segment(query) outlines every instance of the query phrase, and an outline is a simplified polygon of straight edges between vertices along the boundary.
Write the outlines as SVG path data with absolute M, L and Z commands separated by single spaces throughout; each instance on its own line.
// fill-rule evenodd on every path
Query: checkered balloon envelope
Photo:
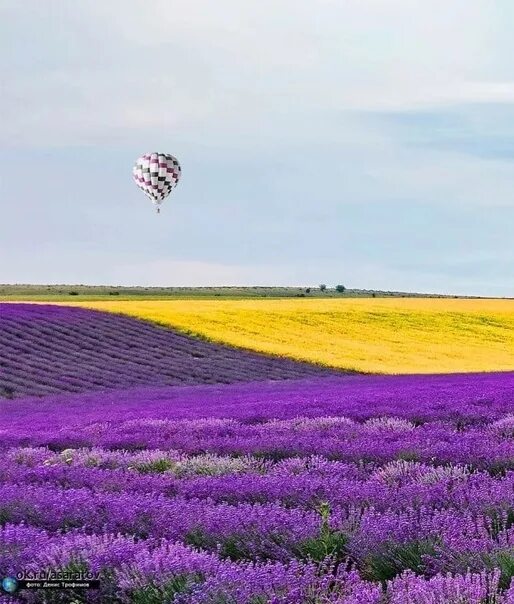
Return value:
M 181 168 L 177 159 L 173 155 L 155 152 L 145 154 L 138 158 L 133 168 L 133 177 L 137 185 L 156 206 L 159 213 L 160 206 L 164 200 L 176 186 L 181 176 Z

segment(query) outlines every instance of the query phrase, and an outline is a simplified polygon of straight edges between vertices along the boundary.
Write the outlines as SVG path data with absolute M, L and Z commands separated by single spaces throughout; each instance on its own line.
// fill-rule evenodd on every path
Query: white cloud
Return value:
M 7 85 L 1 102 L 3 119 L 0 128 L 0 141 L 10 145 L 136 144 L 143 139 L 159 140 L 170 134 L 184 141 L 236 136 L 241 132 L 258 133 L 263 129 L 278 130 L 278 139 L 283 137 L 280 124 L 284 116 L 297 117 L 292 130 L 298 129 L 298 122 L 316 122 L 321 114 L 348 110 L 405 109 L 465 102 L 510 102 L 514 97 L 514 85 L 507 81 L 488 81 L 494 48 L 495 15 L 485 0 L 466 1 L 374 0 L 320 1 L 314 5 L 288 0 L 221 0 L 215 3 L 204 0 L 154 0 L 150 3 L 115 0 L 108 2 L 69 3 L 60 0 L 49 13 L 46 6 L 29 2 L 12 8 L 4 22 L 14 40 L 4 49 L 1 70 Z

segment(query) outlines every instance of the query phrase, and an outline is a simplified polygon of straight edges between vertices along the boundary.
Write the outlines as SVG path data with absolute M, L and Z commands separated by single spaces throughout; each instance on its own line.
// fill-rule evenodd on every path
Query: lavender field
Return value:
M 158 364 L 133 387 L 129 369 L 117 376 L 125 360 L 114 353 L 106 325 L 118 316 L 101 322 L 102 370 L 120 378 L 104 382 L 101 390 L 86 391 L 88 371 L 78 391 L 46 394 L 38 387 L 46 372 L 23 374 L 27 390 L 39 395 L 0 400 L 0 577 L 13 576 L 21 569 L 83 569 L 100 576 L 100 590 L 26 591 L 0 597 L 1 602 L 197 604 L 514 604 L 514 372 L 426 376 L 381 376 L 313 374 L 280 373 L 274 359 L 262 358 L 280 374 L 280 381 L 268 381 L 264 370 L 245 384 L 242 371 L 237 382 L 167 386 L 153 380 Z M 2 315 L 3 326 L 15 315 L 46 334 L 69 321 L 69 330 L 78 329 L 66 309 L 50 330 L 47 311 L 35 310 L 33 320 L 28 306 Z M 72 371 L 80 356 L 66 362 L 45 359 L 50 386 L 58 391 L 60 371 Z M 171 332 L 165 349 L 168 369 L 185 354 L 173 352 L 174 343 L 186 341 Z M 214 382 L 219 368 L 228 373 L 232 363 L 219 364 L 216 356 L 211 367 Z M 91 329 L 100 313 L 78 314 Z M 110 324 L 118 341 L 123 341 L 122 323 Z M 8 367 L 23 370 L 22 358 L 15 365 L 11 354 Z M 168 335 L 156 327 L 158 345 Z
M 221 383 L 255 380 L 277 380 L 335 373 L 335 371 L 307 364 L 232 348 L 195 339 L 174 331 L 131 318 L 76 308 L 46 305 L 0 303 L 0 398 L 122 388 L 140 385 L 155 385 Z

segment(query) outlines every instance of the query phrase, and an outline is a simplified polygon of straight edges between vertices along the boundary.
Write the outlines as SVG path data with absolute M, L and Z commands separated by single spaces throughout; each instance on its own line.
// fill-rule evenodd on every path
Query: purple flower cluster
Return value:
M 159 386 L 177 384 L 226 383 L 265 380 L 278 380 L 320 375 L 334 375 L 337 371 L 300 362 L 237 349 L 196 339 L 172 330 L 132 318 L 78 308 L 45 305 L 0 303 L 0 399 L 32 395 L 38 396 L 66 392 L 82 392 L 147 385 Z

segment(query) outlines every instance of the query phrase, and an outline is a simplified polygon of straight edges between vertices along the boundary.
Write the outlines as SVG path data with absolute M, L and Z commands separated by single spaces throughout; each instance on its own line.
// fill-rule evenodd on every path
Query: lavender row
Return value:
M 442 421 L 428 422 L 418 425 L 406 419 L 390 417 L 373 418 L 362 423 L 342 417 L 298 418 L 291 420 L 274 420 L 257 423 L 243 423 L 234 419 L 171 420 L 154 418 L 117 421 L 106 419 L 102 422 L 64 426 L 59 430 L 48 428 L 40 430 L 33 423 L 29 434 L 29 427 L 23 426 L 27 436 L 6 429 L 4 445 L 19 446 L 29 439 L 32 445 L 58 450 L 83 447 L 98 447 L 131 451 L 144 450 L 173 450 L 190 455 L 208 453 L 220 456 L 256 457 L 271 460 L 303 456 L 321 455 L 328 459 L 348 462 L 382 464 L 397 460 L 415 461 L 439 465 L 452 463 L 466 465 L 496 473 L 514 469 L 514 415 L 509 415 L 488 424 L 462 426 L 460 422 Z
M 67 449 L 57 453 L 45 447 L 22 447 L 4 451 L 4 459 L 0 461 L 0 467 L 5 471 L 14 469 L 18 466 L 37 469 L 52 468 L 94 468 L 104 470 L 135 470 L 141 473 L 165 472 L 181 478 L 199 475 L 215 476 L 240 473 L 263 474 L 289 464 L 276 464 L 248 456 L 241 457 L 219 456 L 207 453 L 195 456 L 188 456 L 178 451 L 145 450 L 137 452 L 132 452 L 121 450 L 107 450 L 100 448 Z M 298 460 L 301 465 L 311 466 L 311 461 Z M 330 463 L 330 466 L 340 466 L 341 464 Z M 320 457 L 319 464 L 325 463 Z
M 502 559 L 514 557 L 514 514 L 511 505 L 493 505 L 484 513 L 469 509 L 441 509 L 426 507 L 378 510 L 373 507 L 357 507 L 341 508 L 322 502 L 316 510 L 288 508 L 276 503 L 226 505 L 207 500 L 189 500 L 137 493 L 105 493 L 82 489 L 63 489 L 45 486 L 3 484 L 0 488 L 0 515 L 5 523 L 29 522 L 32 526 L 55 532 L 82 529 L 89 533 L 121 533 L 151 540 L 163 538 L 173 541 L 180 541 L 235 560 L 275 560 L 285 562 L 294 558 L 320 558 L 320 553 L 337 555 L 338 559 L 349 557 L 364 576 L 376 580 L 392 578 L 408 569 L 427 575 L 443 572 L 465 572 L 469 568 L 478 571 L 499 566 Z M 514 571 L 510 565 L 505 571 L 509 578 Z
M 316 509 L 323 501 L 343 510 L 373 508 L 380 511 L 426 508 L 466 510 L 476 515 L 494 510 L 511 510 L 514 491 L 514 472 L 509 472 L 505 477 L 493 477 L 483 472 L 471 472 L 468 467 L 451 465 L 438 467 L 412 462 L 393 462 L 381 467 L 364 468 L 360 465 L 327 462 L 321 458 L 293 459 L 266 467 L 257 463 L 252 467 L 250 463 L 238 465 L 238 460 L 220 458 L 214 461 L 192 459 L 179 462 L 177 467 L 170 466 L 166 457 L 157 457 L 128 469 L 91 467 L 69 463 L 66 456 L 63 461 L 35 466 L 0 461 L 0 482 L 24 487 L 28 485 L 72 489 L 87 489 L 96 493 L 118 493 L 162 496 L 192 500 L 206 500 L 219 504 L 260 503 L 275 502 L 289 508 Z
M 183 564 L 194 564 L 196 556 L 229 564 L 234 574 L 224 585 L 228 592 L 244 584 L 246 569 L 250 568 L 245 560 L 253 560 L 253 569 L 261 568 L 261 578 L 267 568 L 291 565 L 292 553 L 302 558 L 295 564 L 317 568 L 316 575 L 328 585 L 333 584 L 333 574 L 322 565 L 329 560 L 339 562 L 340 568 L 353 568 L 375 594 L 380 592 L 377 582 L 393 581 L 409 572 L 436 578 L 449 572 L 459 575 L 488 572 L 496 575 L 499 586 L 506 588 L 512 583 L 513 531 L 505 522 L 484 517 L 478 519 L 456 511 L 412 510 L 401 513 L 379 513 L 373 510 L 338 518 L 336 510 L 327 530 L 322 520 L 317 527 L 309 521 L 313 518 L 270 506 L 255 511 L 249 506 L 219 509 L 181 502 L 182 508 L 168 509 L 181 517 L 165 516 L 168 525 L 167 532 L 176 532 L 164 538 L 183 553 Z M 87 535 L 73 529 L 66 534 L 48 534 L 31 527 L 15 529 L 8 523 L 3 530 L 9 543 L 2 544 L 0 566 L 8 574 L 32 564 L 55 570 L 65 568 L 71 563 L 70 556 L 63 558 L 61 545 L 79 540 L 81 559 L 77 554 L 74 566 L 84 563 L 84 540 L 104 544 L 100 558 L 103 563 L 110 558 L 123 571 L 127 570 L 124 547 L 104 547 L 114 527 L 109 519 L 103 536 Z M 134 556 L 134 549 L 146 548 L 145 556 L 136 556 L 131 574 L 138 576 L 141 589 L 149 588 L 167 577 L 165 569 L 148 555 L 148 549 L 158 549 L 162 541 L 157 536 L 142 542 L 126 534 L 117 538 L 130 543 L 129 555 Z M 182 528 L 178 528 L 179 521 L 188 523 L 189 514 L 206 513 L 206 517 L 196 516 L 198 525 L 189 535 L 194 546 L 202 541 L 203 553 L 195 554 L 176 541 Z M 33 509 L 38 506 L 40 514 L 55 515 L 58 508 L 57 496 L 48 492 L 41 498 L 42 491 L 29 489 Z M 108 506 L 114 518 L 122 515 L 121 509 L 113 497 L 97 502 L 100 508 Z M 45 561 L 27 554 L 34 545 L 41 552 L 49 542 L 53 544 Z M 126 519 L 135 510 L 130 501 L 124 499 Z M 87 560 L 87 569 L 98 573 L 100 563 Z M 148 566 L 153 566 L 153 577 L 148 576 Z M 316 598 L 324 595 L 317 585 Z M 86 504 L 85 512 L 90 513 L 94 510 Z M 2 495 L 9 497 L 4 488 Z M 18 507 L 24 503 L 18 499 Z
M 0 397 L 13 397 L 122 388 L 143 385 L 190 384 L 289 379 L 305 376 L 330 375 L 337 371 L 294 361 L 241 350 L 196 339 L 169 329 L 127 317 L 82 309 L 46 305 L 12 304 L 0 303 Z
M 131 419 L 138 420 L 149 419 L 162 420 L 231 418 L 245 424 L 254 424 L 274 419 L 292 419 L 301 416 L 314 418 L 323 416 L 336 417 L 343 416 L 361 422 L 375 417 L 392 416 L 407 419 L 416 425 L 438 421 L 451 422 L 457 429 L 488 424 L 514 413 L 514 372 L 505 373 L 434 376 L 346 376 L 342 378 L 329 377 L 275 382 L 258 382 L 218 386 L 146 387 L 69 395 L 54 395 L 40 399 L 28 398 L 2 402 L 4 436 L 13 444 L 25 439 L 28 443 L 44 434 L 56 434 L 66 426 L 79 428 L 121 422 Z
M 182 540 L 214 551 L 226 547 L 226 554 L 245 559 L 256 559 L 265 558 L 285 561 L 305 541 L 316 535 L 319 522 L 316 513 L 308 510 L 288 509 L 273 503 L 258 505 L 242 504 L 235 506 L 224 504 L 215 505 L 209 501 L 188 500 L 177 498 L 170 499 L 161 495 L 123 492 L 119 493 L 93 492 L 85 488 L 64 490 L 50 486 L 0 484 L 0 518 L 5 522 L 19 523 L 26 522 L 53 532 L 82 527 L 90 533 L 119 532 L 144 538 L 166 538 L 172 540 Z
M 29 570 L 64 570 L 78 565 L 85 570 L 101 577 L 101 590 L 87 593 L 87 602 L 172 602 L 176 604 L 210 604 L 223 601 L 233 604 L 247 604 L 251 602 L 272 602 L 276 604 L 302 604 L 313 601 L 329 604 L 432 604 L 439 601 L 448 604 L 514 604 L 514 587 L 501 587 L 500 571 L 469 572 L 455 577 L 439 574 L 427 580 L 407 571 L 382 585 L 363 580 L 356 571 L 347 571 L 341 566 L 336 570 L 328 564 L 321 566 L 306 562 L 253 564 L 224 561 L 214 554 L 200 552 L 167 540 L 152 544 L 119 535 L 89 536 L 74 532 L 64 536 L 52 536 L 43 531 L 24 526 L 6 525 L 0 532 L 0 572 L 8 575 L 22 568 Z M 27 602 L 38 602 L 42 594 L 32 593 L 23 598 Z M 54 602 L 69 602 L 70 593 L 55 597 Z

